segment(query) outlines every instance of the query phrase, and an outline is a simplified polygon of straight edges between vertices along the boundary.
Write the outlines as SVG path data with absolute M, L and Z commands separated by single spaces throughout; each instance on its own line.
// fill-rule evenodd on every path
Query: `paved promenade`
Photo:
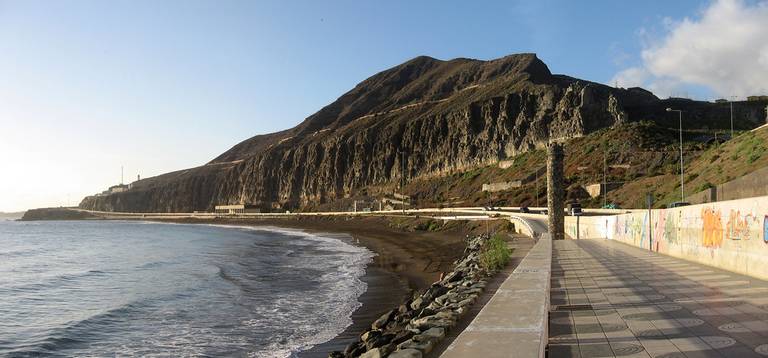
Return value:
M 554 241 L 552 266 L 549 357 L 768 357 L 768 283 L 763 281 L 639 249 L 615 242 L 602 240 Z

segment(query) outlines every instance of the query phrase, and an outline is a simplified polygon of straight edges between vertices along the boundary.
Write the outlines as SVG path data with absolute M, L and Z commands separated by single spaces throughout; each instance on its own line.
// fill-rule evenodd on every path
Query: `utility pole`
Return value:
M 536 207 L 539 207 L 539 169 L 537 168 L 535 172 L 536 194 Z
M 684 187 L 684 166 L 683 151 L 682 128 L 682 110 L 676 110 L 671 108 L 667 108 L 666 111 L 669 112 L 678 112 L 679 116 L 679 129 L 680 151 L 680 171 L 681 193 L 681 202 L 685 202 Z
M 120 185 L 123 185 L 124 181 L 124 168 L 125 167 L 121 166 L 121 176 Z
M 490 239 L 489 228 L 489 222 L 491 218 L 490 213 L 487 213 L 486 226 L 486 237 L 487 235 Z M 491 208 L 491 203 L 490 205 L 491 200 L 490 197 L 490 191 L 486 191 L 489 211 Z
M 602 186 L 603 194 L 603 203 L 604 203 L 603 207 L 604 209 L 607 205 L 607 147 L 604 151 L 604 157 L 603 184 L 603 188 Z
M 405 178 L 405 162 L 404 160 L 405 156 L 405 152 L 403 151 L 398 151 L 398 154 L 402 155 L 401 156 L 401 181 L 400 190 L 401 198 L 400 196 L 402 213 L 404 216 L 405 212 L 405 196 L 404 192 Z
M 732 139 L 734 136 L 734 131 L 733 112 L 733 100 L 737 97 L 735 96 L 731 96 L 731 101 L 729 101 L 730 107 L 730 127 L 731 131 L 730 133 Z

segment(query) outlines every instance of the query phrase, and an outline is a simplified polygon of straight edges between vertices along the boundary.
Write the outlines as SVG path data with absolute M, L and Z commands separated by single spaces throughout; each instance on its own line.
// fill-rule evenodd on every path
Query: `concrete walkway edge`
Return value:
M 539 240 L 509 277 L 502 284 L 494 295 L 465 330 L 460 334 L 441 356 L 449 358 L 456 357 L 482 357 L 486 358 L 503 357 L 544 357 L 548 339 L 548 314 L 550 306 L 550 282 L 551 276 L 552 242 L 548 234 L 543 234 Z

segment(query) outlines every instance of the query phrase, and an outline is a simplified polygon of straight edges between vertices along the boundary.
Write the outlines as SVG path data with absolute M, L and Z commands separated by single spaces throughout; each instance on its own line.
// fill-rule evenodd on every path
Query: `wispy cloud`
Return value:
M 704 86 L 721 96 L 735 95 L 742 97 L 768 91 L 768 1 L 763 0 L 755 3 L 747 3 L 742 0 L 715 0 L 696 17 L 679 20 L 664 17 L 662 24 L 664 31 L 660 37 L 653 36 L 644 28 L 637 32 L 644 50 L 640 53 L 641 65 L 627 68 L 617 73 L 611 81 L 623 87 L 640 86 L 647 87 L 662 98 L 678 92 L 686 85 Z

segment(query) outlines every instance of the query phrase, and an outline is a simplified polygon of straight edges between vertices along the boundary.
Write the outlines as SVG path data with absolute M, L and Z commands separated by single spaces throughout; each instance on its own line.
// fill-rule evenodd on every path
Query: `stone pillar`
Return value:
M 548 146 L 547 169 L 547 195 L 549 219 L 549 232 L 553 240 L 560 240 L 564 239 L 564 199 L 565 195 L 564 184 L 564 174 L 563 163 L 564 157 L 562 144 L 552 142 Z

